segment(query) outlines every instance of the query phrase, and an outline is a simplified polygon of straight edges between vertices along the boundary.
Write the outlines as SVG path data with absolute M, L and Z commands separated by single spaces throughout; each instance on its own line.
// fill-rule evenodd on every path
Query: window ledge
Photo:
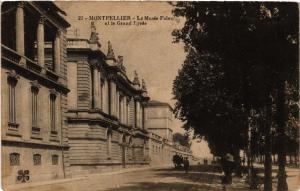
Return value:
M 51 134 L 53 135 L 57 135 L 59 133 L 56 131 L 51 130 Z
M 58 132 L 56 131 L 51 131 L 50 136 L 50 141 L 59 142 L 58 136 Z
M 21 135 L 19 131 L 20 131 L 19 128 L 19 124 L 15 123 L 13 123 L 9 122 L 8 125 L 8 130 L 6 134 L 12 136 L 16 136 L 21 137 Z
M 32 134 L 40 134 L 40 130 L 42 130 L 38 127 L 33 126 L 32 129 Z

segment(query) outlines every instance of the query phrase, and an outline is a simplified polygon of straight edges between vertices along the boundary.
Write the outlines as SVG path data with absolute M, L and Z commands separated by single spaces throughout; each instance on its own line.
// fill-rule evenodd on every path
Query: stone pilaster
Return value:
M 100 102 L 102 101 L 101 98 L 101 93 L 102 95 L 101 88 L 101 73 L 99 69 L 98 71 L 98 78 L 97 83 L 98 83 L 97 85 L 98 89 L 97 87 L 98 93 L 98 97 L 97 95 L 98 103 L 98 108 L 102 109 L 104 108 L 101 108 L 102 103 Z
M 117 115 L 115 116 L 117 116 L 119 120 L 121 120 L 121 116 L 119 115 L 121 107 L 120 109 L 120 94 L 118 90 L 116 92 L 116 111 Z
M 115 106 L 116 102 L 115 104 L 116 100 L 116 85 L 113 79 L 111 79 L 109 83 L 110 87 L 110 114 L 114 116 L 116 116 Z
M 96 66 L 93 66 L 93 80 L 92 78 L 93 82 L 93 92 L 92 90 L 93 94 L 92 96 L 93 102 L 93 107 L 95 108 L 99 108 L 99 88 L 100 84 L 99 86 L 100 81 L 99 78 L 99 74 L 98 70 Z

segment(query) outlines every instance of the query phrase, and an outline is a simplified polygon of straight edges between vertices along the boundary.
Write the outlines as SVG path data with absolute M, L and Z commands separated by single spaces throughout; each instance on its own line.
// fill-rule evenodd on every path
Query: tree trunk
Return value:
M 272 191 L 272 160 L 271 153 L 272 147 L 271 138 L 271 132 L 272 108 L 272 100 L 269 96 L 267 106 L 266 104 L 265 117 L 266 121 L 265 122 L 265 145 L 264 154 L 265 158 L 264 163 L 264 191 Z
M 280 191 L 287 191 L 288 189 L 287 183 L 286 180 L 286 173 L 285 169 L 286 161 L 286 147 L 285 149 L 286 141 L 286 137 L 285 132 L 287 116 L 286 112 L 285 99 L 285 83 L 282 79 L 278 84 L 277 106 L 277 114 L 276 119 L 277 117 L 278 133 L 279 142 L 278 155 L 278 169 L 279 167 L 278 174 L 278 179 L 277 190 Z

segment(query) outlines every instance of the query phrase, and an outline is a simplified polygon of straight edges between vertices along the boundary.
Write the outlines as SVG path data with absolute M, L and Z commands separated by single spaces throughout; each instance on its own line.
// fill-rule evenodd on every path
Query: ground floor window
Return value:
M 33 157 L 33 163 L 36 167 L 36 165 L 41 165 L 41 155 L 39 154 L 34 154 Z
M 52 155 L 52 165 L 58 165 L 58 159 L 59 159 L 58 155 Z
M 10 162 L 10 166 L 19 166 L 20 164 L 20 154 L 18 153 L 11 153 L 9 156 Z

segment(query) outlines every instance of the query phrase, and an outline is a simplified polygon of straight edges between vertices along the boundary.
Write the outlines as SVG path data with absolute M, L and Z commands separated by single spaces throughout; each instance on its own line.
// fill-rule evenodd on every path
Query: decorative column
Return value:
M 24 4 L 23 2 L 19 2 L 17 6 L 16 13 L 16 50 L 19 54 L 23 55 L 25 54 L 25 50 L 24 35 L 25 34 L 24 29 Z
M 120 112 L 120 103 L 119 105 L 120 99 L 120 94 L 119 90 L 116 90 L 116 100 L 115 98 L 116 104 L 115 103 L 116 109 L 116 115 L 120 122 L 120 114 L 119 116 Z
M 116 95 L 115 97 L 116 91 L 116 85 L 113 80 L 112 78 L 110 81 L 110 101 L 111 99 L 110 104 L 110 114 L 116 116 L 115 107 L 115 101 L 116 99 L 115 100 Z
M 101 73 L 99 69 L 98 72 L 98 80 L 97 81 L 98 85 L 97 83 L 98 91 L 98 97 L 97 95 L 98 101 L 98 108 L 102 109 L 103 110 L 102 106 L 101 108 L 102 102 L 101 104 L 102 101 L 101 96 L 102 98 L 102 94 L 101 90 L 102 92 L 101 85 Z
M 129 102 L 127 97 L 126 96 L 125 105 L 125 124 L 128 125 L 129 125 L 128 120 L 128 102 Z
M 93 67 L 93 88 L 92 86 L 93 90 L 93 106 L 94 108 L 98 108 L 98 96 L 99 98 L 98 93 L 99 84 L 98 75 L 98 70 L 95 64 Z
M 136 109 L 137 113 L 136 111 L 137 119 L 137 127 L 140 128 L 140 104 L 138 100 L 136 103 Z
M 42 16 L 39 21 L 37 29 L 37 48 L 38 64 L 43 67 L 44 67 L 45 62 L 44 45 L 44 26 L 45 18 Z
M 125 112 L 126 108 L 126 98 L 124 95 L 122 103 L 123 104 L 123 108 L 122 112 L 123 116 L 123 124 L 126 124 L 126 110 Z
M 55 39 L 54 42 L 54 71 L 58 74 L 60 74 L 60 69 L 61 53 L 60 55 L 61 51 L 60 42 L 61 31 L 58 29 L 56 33 Z

